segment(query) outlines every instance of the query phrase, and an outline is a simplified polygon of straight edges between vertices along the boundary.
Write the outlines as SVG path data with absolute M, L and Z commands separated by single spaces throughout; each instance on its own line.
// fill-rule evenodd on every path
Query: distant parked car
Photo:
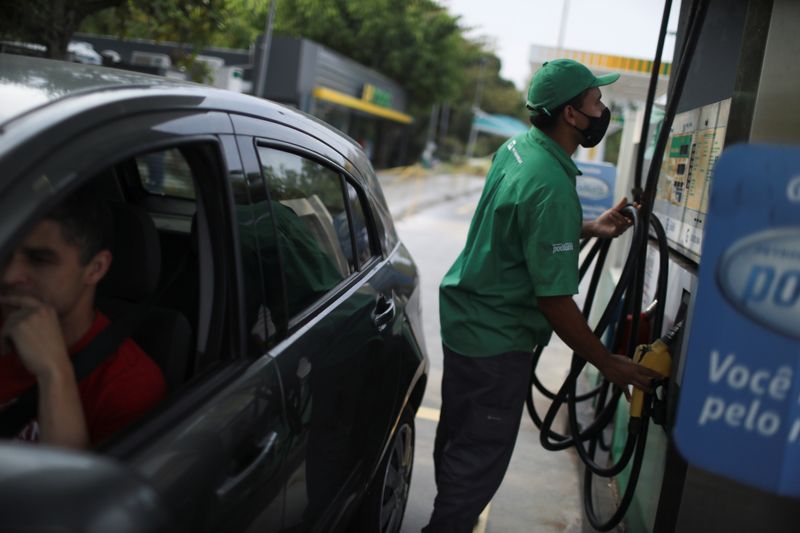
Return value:
M 101 58 L 105 59 L 109 64 L 115 64 L 121 62 L 121 56 L 116 50 L 107 49 L 100 52 Z
M 137 222 L 114 226 L 114 259 L 109 276 L 100 287 L 98 306 L 113 318 L 139 308 L 147 311 L 133 337 L 162 369 L 169 389 L 167 399 L 153 412 L 87 453 L 5 441 L 0 444 L 0 524 L 2 531 L 217 532 L 248 531 L 313 531 L 398 532 L 405 507 L 413 462 L 415 413 L 421 402 L 427 378 L 427 362 L 422 335 L 418 273 L 413 260 L 398 238 L 374 172 L 358 145 L 318 120 L 267 101 L 217 89 L 99 67 L 0 54 L 0 209 L 0 258 L 5 257 L 30 227 L 71 192 L 92 182 L 117 213 Z
M 67 59 L 74 62 L 98 65 L 102 64 L 102 57 L 93 47 L 90 43 L 82 41 L 69 41 L 67 51 Z M 0 53 L 4 53 L 40 57 L 46 57 L 47 48 L 43 44 L 27 42 L 13 41 L 0 41 Z
M 67 50 L 70 60 L 80 63 L 96 65 L 102 65 L 102 57 L 94 48 L 92 44 L 82 41 L 70 41 Z

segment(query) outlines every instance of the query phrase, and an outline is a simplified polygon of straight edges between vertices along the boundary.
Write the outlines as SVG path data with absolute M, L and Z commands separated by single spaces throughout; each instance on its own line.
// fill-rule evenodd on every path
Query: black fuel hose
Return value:
M 544 418 L 540 417 L 533 402 L 533 389 L 529 391 L 526 403 L 530 416 L 540 430 L 540 441 L 546 449 L 559 450 L 575 446 L 585 466 L 583 487 L 585 515 L 594 528 L 600 531 L 609 531 L 622 521 L 632 501 L 642 464 L 650 421 L 651 396 L 647 395 L 641 418 L 631 419 L 623 451 L 615 464 L 602 467 L 595 462 L 597 448 L 609 449 L 603 440 L 603 433 L 611 423 L 622 391 L 605 380 L 588 393 L 578 394 L 578 378 L 586 364 L 585 360 L 574 353 L 569 374 L 557 393 L 550 392 L 536 376 L 536 367 L 543 350 L 537 347 L 530 383 L 552 402 Z M 645 189 L 641 188 L 642 171 L 650 118 L 672 0 L 666 0 L 656 57 L 651 78 L 634 179 L 634 198 L 641 201 L 641 212 L 630 206 L 623 212 L 634 219 L 633 237 L 629 253 L 619 280 L 594 332 L 600 338 L 615 318 L 630 312 L 632 319 L 627 355 L 631 358 L 637 342 L 644 278 L 645 257 L 648 249 L 648 235 L 653 231 L 659 254 L 659 272 L 655 297 L 657 303 L 652 319 L 652 341 L 659 337 L 662 332 L 667 283 L 669 250 L 663 226 L 652 212 L 661 160 L 708 7 L 708 0 L 695 0 L 691 7 L 690 22 L 675 75 L 673 88 L 650 164 Z M 618 507 L 610 518 L 603 520 L 596 515 L 592 495 L 593 476 L 610 477 L 621 472 L 630 463 L 631 468 L 628 482 Z M 597 240 L 579 269 L 581 279 L 588 271 L 593 260 L 597 259 L 583 312 L 586 317 L 593 304 L 599 278 L 608 250 L 608 243 Z M 577 403 L 594 398 L 594 420 L 583 429 L 578 422 Z M 562 435 L 551 429 L 557 413 L 565 402 L 568 409 L 569 435 Z M 613 346 L 617 346 L 622 321 L 617 318 Z M 589 244 L 586 240 L 581 243 L 581 251 Z
M 613 415 L 614 408 L 612 404 L 605 405 L 601 414 L 589 427 L 578 434 L 567 437 L 557 434 L 550 429 L 561 406 L 570 396 L 571 382 L 575 382 L 586 364 L 585 360 L 576 354 L 573 354 L 571 369 L 569 374 L 549 408 L 542 422 L 540 429 L 540 440 L 544 448 L 555 451 L 568 448 L 576 442 L 592 438 L 602 431 Z M 637 251 L 642 249 L 643 236 L 642 231 L 643 226 L 639 221 L 639 217 L 637 209 L 630 205 L 623 208 L 622 213 L 633 220 L 633 236 L 627 259 L 620 278 L 598 323 L 594 330 L 596 336 L 601 337 L 610 323 L 616 308 L 630 283 L 638 258 Z M 595 283 L 590 285 L 586 303 L 591 304 L 597 287 Z M 584 315 L 587 315 L 591 307 L 584 304 Z M 532 404 L 532 398 L 529 398 L 528 405 Z M 600 277 L 592 276 L 594 281 Z M 596 269 L 603 266 L 596 264 Z
M 664 7 L 657 45 L 652 67 L 652 71 L 649 83 L 640 138 L 637 152 L 636 165 L 634 176 L 634 182 L 633 197 L 635 202 L 641 202 L 643 193 L 642 186 L 642 181 L 644 161 L 644 155 L 646 151 L 651 115 L 661 68 L 661 60 L 663 53 L 663 49 L 671 10 L 672 0 L 665 0 Z
M 681 51 L 678 67 L 675 73 L 673 89 L 668 101 L 663 122 L 661 126 L 648 171 L 647 179 L 641 202 L 642 219 L 645 233 L 649 233 L 649 228 L 657 187 L 658 178 L 660 174 L 661 163 L 673 122 L 688 74 L 691 61 L 703 25 L 708 4 L 708 0 L 694 0 L 691 6 L 691 11 L 685 43 Z M 639 261 L 634 278 L 633 294 L 634 300 L 630 309 L 638 310 L 642 308 L 641 298 L 643 293 L 645 270 L 645 261 Z M 640 312 L 632 312 L 631 332 L 639 331 Z M 632 354 L 637 342 L 636 335 L 631 335 L 629 340 L 628 355 Z M 651 102 L 646 108 L 653 107 Z M 641 255 L 644 257 L 644 248 Z

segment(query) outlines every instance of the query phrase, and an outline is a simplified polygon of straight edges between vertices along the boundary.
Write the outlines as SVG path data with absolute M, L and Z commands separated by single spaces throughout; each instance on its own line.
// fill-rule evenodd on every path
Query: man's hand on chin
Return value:
M 31 296 L 7 295 L 0 297 L 0 305 L 17 308 L 6 317 L 0 334 L 0 338 L 13 344 L 20 359 L 29 372 L 36 377 L 39 387 L 39 404 L 37 419 L 39 424 L 41 441 L 48 444 L 81 449 L 89 446 L 89 435 L 75 375 L 55 309 Z
M 0 333 L 4 352 L 8 351 L 9 345 L 13 345 L 24 366 L 40 380 L 60 372 L 71 371 L 71 365 L 56 311 L 50 306 L 31 296 L 11 295 L 0 296 L 0 305 L 11 312 L 4 313 L 4 322 Z

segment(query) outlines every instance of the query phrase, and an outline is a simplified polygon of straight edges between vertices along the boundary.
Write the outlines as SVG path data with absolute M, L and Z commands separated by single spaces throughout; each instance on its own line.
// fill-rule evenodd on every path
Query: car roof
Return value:
M 376 201 L 384 225 L 393 233 L 388 207 L 371 164 L 360 146 L 350 137 L 315 117 L 265 99 L 203 85 L 106 67 L 0 53 L 0 193 L 14 181 L 15 171 L 30 160 L 31 146 L 41 153 L 100 124 L 144 112 L 177 111 L 216 111 L 247 116 L 283 125 L 301 132 L 327 145 L 346 159 L 349 172 Z
M 357 143 L 347 135 L 314 117 L 302 112 L 264 99 L 193 83 L 140 73 L 99 66 L 0 53 L 0 138 L 29 115 L 43 115 L 38 112 L 49 107 L 60 107 L 59 118 L 88 112 L 98 100 L 89 97 L 104 93 L 106 103 L 117 98 L 121 101 L 137 96 L 152 95 L 187 96 L 196 104 L 199 96 L 203 103 L 199 107 L 249 115 L 286 124 L 315 137 L 342 153 L 369 182 L 370 165 Z M 52 125 L 46 120 L 36 120 L 38 130 Z
M 176 81 L 133 72 L 107 68 L 99 68 L 81 64 L 49 60 L 26 56 L 7 54 L 0 54 L 0 124 L 57 100 L 79 93 L 124 86 L 176 86 Z

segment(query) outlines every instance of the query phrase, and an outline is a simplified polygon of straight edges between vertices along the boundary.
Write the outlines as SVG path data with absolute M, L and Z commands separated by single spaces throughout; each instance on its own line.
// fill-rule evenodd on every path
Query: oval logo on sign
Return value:
M 738 310 L 750 318 L 773 330 L 800 340 L 800 227 L 787 227 L 764 231 L 749 236 L 735 243 L 723 255 L 717 271 L 717 278 L 723 294 Z
M 579 197 L 590 200 L 598 200 L 606 198 L 608 196 L 610 191 L 607 183 L 600 179 L 588 176 L 578 176 L 576 182 L 576 189 Z
M 796 176 L 790 180 L 787 186 L 787 197 L 789 201 L 796 203 L 800 203 L 800 176 Z

